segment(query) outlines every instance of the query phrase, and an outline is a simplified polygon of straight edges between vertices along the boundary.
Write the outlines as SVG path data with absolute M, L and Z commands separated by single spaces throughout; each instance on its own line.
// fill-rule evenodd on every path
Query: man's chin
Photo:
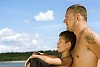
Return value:
M 68 31 L 72 31 L 71 30 L 67 28 Z
M 69 31 L 69 29 L 67 28 L 65 29 Z

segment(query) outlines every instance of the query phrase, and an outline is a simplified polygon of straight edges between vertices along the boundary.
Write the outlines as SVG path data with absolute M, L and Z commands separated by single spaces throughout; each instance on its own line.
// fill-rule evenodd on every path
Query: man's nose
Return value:
M 58 46 L 58 43 L 57 44 Z
M 58 41 L 57 46 L 59 46 L 59 42 Z
M 65 19 L 64 22 L 65 24 L 69 24 L 68 23 Z
M 63 22 L 65 23 L 65 18 Z

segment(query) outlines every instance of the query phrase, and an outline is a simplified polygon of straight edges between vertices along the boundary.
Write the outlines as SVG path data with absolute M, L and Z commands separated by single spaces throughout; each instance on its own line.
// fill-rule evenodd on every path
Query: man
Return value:
M 75 48 L 74 49 L 72 55 L 73 53 L 73 62 L 72 67 L 97 67 L 98 60 L 100 57 L 100 37 L 94 32 L 88 28 L 86 24 L 87 24 L 87 11 L 85 7 L 78 4 L 74 5 L 73 5 L 68 8 L 65 16 L 64 22 L 67 26 L 67 29 L 70 31 L 74 32 L 74 35 L 75 33 L 77 39 Z

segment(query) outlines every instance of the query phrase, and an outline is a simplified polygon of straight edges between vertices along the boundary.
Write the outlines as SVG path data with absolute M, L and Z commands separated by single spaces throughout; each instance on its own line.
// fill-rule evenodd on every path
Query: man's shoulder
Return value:
M 92 30 L 88 28 L 86 28 L 83 33 L 82 33 L 85 40 L 88 44 L 96 44 L 99 40 L 100 42 L 100 38 L 99 35 Z
M 83 31 L 83 34 L 85 34 L 93 32 L 94 31 L 89 28 L 85 28 Z
M 90 34 L 90 33 L 95 35 L 96 37 L 98 34 L 96 32 L 89 28 L 85 28 L 83 32 L 83 34 L 87 35 Z

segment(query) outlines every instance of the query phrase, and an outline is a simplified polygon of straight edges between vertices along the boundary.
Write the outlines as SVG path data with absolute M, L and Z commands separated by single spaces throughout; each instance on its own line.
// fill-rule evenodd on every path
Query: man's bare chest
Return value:
M 86 46 L 87 43 L 86 42 L 82 37 L 81 39 L 77 40 L 75 47 L 73 51 L 74 52 L 72 52 L 74 57 L 79 58 L 79 57 L 84 55 L 84 52 L 85 54 L 88 50 L 88 48 Z

